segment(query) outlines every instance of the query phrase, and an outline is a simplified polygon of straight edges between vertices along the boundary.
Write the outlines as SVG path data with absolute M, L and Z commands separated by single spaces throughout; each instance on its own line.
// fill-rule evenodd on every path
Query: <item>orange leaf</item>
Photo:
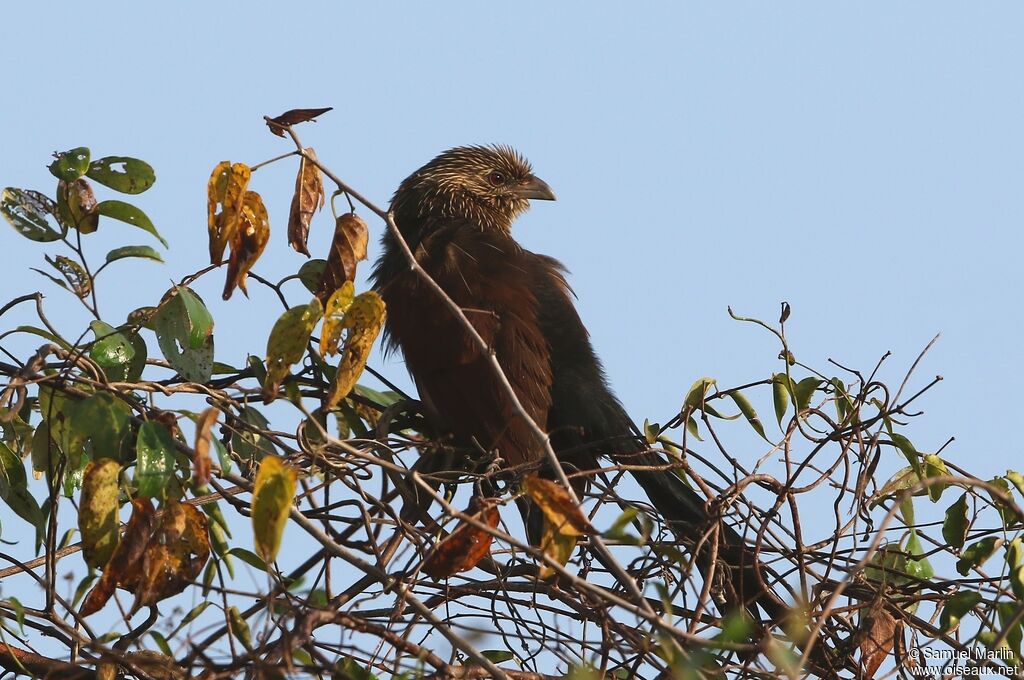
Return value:
M 246 278 L 249 271 L 262 254 L 269 239 L 269 225 L 268 214 L 259 194 L 252 191 L 246 191 L 243 198 L 242 207 L 237 226 L 232 237 L 226 281 L 223 296 L 224 301 L 229 299 L 236 285 L 247 295 Z
M 284 137 L 284 133 L 283 128 L 304 122 L 311 121 L 322 114 L 331 111 L 332 107 L 324 108 L 302 109 L 292 109 L 276 117 L 267 120 L 267 124 L 271 132 L 277 136 Z
M 239 163 L 233 165 L 228 161 L 223 161 L 215 167 L 208 183 L 208 216 L 209 250 L 212 264 L 220 264 L 223 258 L 224 249 L 233 236 L 239 220 L 247 185 L 251 176 L 251 170 L 247 165 Z
M 331 388 L 325 400 L 325 408 L 332 408 L 348 395 L 356 384 L 364 368 L 373 344 L 384 322 L 385 314 L 384 303 L 375 291 L 367 291 L 356 297 L 352 302 L 341 321 L 339 329 L 348 331 L 341 359 Z
M 472 569 L 488 554 L 493 538 L 492 534 L 463 520 L 455 531 L 436 544 L 423 563 L 423 571 L 433 579 L 441 579 Z M 499 520 L 499 513 L 495 499 L 486 499 L 480 500 L 474 497 L 466 514 L 473 514 L 477 520 L 492 528 L 497 528 Z
M 88 616 L 102 609 L 118 585 L 137 582 L 143 557 L 153 530 L 155 512 L 149 497 L 140 497 L 133 500 L 133 511 L 121 540 L 105 567 L 99 580 L 84 600 L 80 612 L 81 616 Z
M 58 182 L 57 202 L 58 210 L 58 215 L 65 225 L 77 229 L 82 233 L 94 233 L 98 227 L 99 213 L 95 211 L 97 204 L 91 185 L 83 177 L 69 182 L 62 180 Z
M 595 533 L 588 519 L 584 516 L 579 507 L 572 499 L 565 488 L 550 480 L 531 475 L 526 477 L 523 482 L 523 488 L 532 501 L 538 505 L 544 514 L 544 524 L 540 548 L 545 555 L 563 565 L 567 563 L 581 535 Z M 554 569 L 548 566 L 542 566 L 540 570 L 540 578 L 547 578 L 555 574 Z
M 310 223 L 315 212 L 323 207 L 325 197 L 320 169 L 303 155 L 300 159 L 300 164 L 291 205 L 287 232 L 290 246 L 296 251 L 309 256 L 307 242 Z M 316 158 L 315 151 L 308 147 L 304 150 L 312 159 Z
M 207 484 L 210 476 L 211 462 L 209 455 L 210 442 L 212 429 L 216 422 L 219 414 L 218 410 L 214 408 L 208 408 L 200 415 L 196 427 L 196 434 L 193 459 L 193 478 L 196 486 L 201 488 Z
M 347 213 L 337 218 L 335 232 L 326 266 L 316 294 L 324 303 L 347 281 L 354 281 L 358 261 L 366 259 L 368 240 L 368 227 L 362 219 L 353 213 Z
M 132 612 L 183 591 L 187 585 L 199 575 L 210 554 L 208 527 L 206 516 L 194 506 L 170 499 L 163 507 L 159 526 L 153 534 L 146 549 L 139 581 L 135 589 L 135 599 Z

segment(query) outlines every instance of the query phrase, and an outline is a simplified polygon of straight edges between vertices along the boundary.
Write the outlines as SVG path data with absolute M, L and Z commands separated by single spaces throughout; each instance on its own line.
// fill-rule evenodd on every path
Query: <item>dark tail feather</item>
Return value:
M 755 605 L 761 608 L 774 622 L 780 622 L 788 609 L 770 587 L 777 580 L 759 560 L 737 531 L 723 522 L 719 522 L 717 557 L 714 588 L 721 594 L 717 599 L 734 608 L 744 607 L 757 620 Z M 713 525 L 702 498 L 670 470 L 632 470 L 631 474 L 646 493 L 651 503 L 669 523 L 678 537 L 688 543 L 691 550 L 695 549 L 701 538 Z M 705 579 L 712 572 L 712 550 L 713 542 L 710 538 L 704 542 L 695 558 L 698 569 Z M 664 466 L 665 462 L 653 453 L 629 456 L 628 465 Z

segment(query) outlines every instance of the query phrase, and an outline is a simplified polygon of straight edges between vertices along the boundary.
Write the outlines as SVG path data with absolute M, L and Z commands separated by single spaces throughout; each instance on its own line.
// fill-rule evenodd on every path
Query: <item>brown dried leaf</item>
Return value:
M 340 324 L 340 329 L 348 331 L 339 365 L 331 388 L 325 400 L 325 408 L 330 409 L 335 406 L 350 393 L 361 375 L 373 344 L 383 325 L 386 311 L 384 303 L 375 291 L 367 291 L 356 297 L 351 303 Z
M 88 616 L 102 609 L 113 593 L 116 586 L 137 583 L 141 569 L 142 559 L 153 531 L 155 512 L 150 498 L 140 497 L 133 500 L 133 511 L 121 540 L 110 559 L 106 564 L 99 580 L 84 600 L 80 612 L 81 616 Z
M 552 481 L 531 474 L 524 479 L 523 488 L 527 495 L 544 513 L 544 524 L 540 548 L 545 555 L 562 565 L 566 564 L 581 535 L 595 532 L 579 507 L 572 499 L 565 488 Z M 554 569 L 545 565 L 540 568 L 540 578 L 549 578 L 555 574 Z
M 146 549 L 140 577 L 135 590 L 135 601 L 132 612 L 183 591 L 187 585 L 199 575 L 210 554 L 209 534 L 206 516 L 194 506 L 170 499 L 163 507 L 159 526 L 153 534 Z
M 239 220 L 247 185 L 251 176 L 251 170 L 247 165 L 239 163 L 233 165 L 228 161 L 223 161 L 215 167 L 208 183 L 208 216 L 209 250 L 212 264 L 220 264 L 223 258 L 224 249 L 233 236 Z
M 492 534 L 473 525 L 466 521 L 462 521 L 455 531 L 436 544 L 423 563 L 423 571 L 433 579 L 438 580 L 472 569 L 488 554 L 493 537 Z M 492 528 L 497 528 L 499 520 L 499 513 L 495 499 L 481 499 L 473 498 L 467 513 L 472 515 L 479 521 Z
M 223 298 L 228 301 L 236 285 L 247 295 L 246 282 L 247 275 L 266 247 L 270 232 L 268 214 L 259 194 L 252 191 L 246 191 L 243 198 L 241 213 L 232 240 Z
M 204 487 L 208 482 L 210 477 L 211 461 L 209 454 L 211 431 L 216 422 L 220 412 L 215 408 L 210 407 L 201 413 L 196 425 L 196 433 L 193 462 L 193 479 L 197 487 Z
M 315 212 L 323 207 L 325 199 L 321 172 L 315 163 L 303 156 L 300 159 L 300 164 L 290 210 L 288 226 L 288 238 L 290 246 L 296 251 L 309 256 L 307 244 L 310 223 Z M 310 147 L 304 149 L 312 159 L 316 158 L 315 151 Z
M 362 219 L 353 213 L 347 213 L 337 218 L 335 232 L 324 273 L 316 294 L 324 303 L 347 281 L 354 281 L 358 261 L 366 259 L 368 240 L 368 227 Z
M 284 137 L 284 127 L 291 126 L 296 124 L 313 120 L 321 114 L 331 111 L 332 107 L 325 108 L 305 109 L 292 109 L 274 118 L 267 119 L 267 125 L 271 132 L 277 136 Z
M 898 628 L 898 621 L 882 606 L 870 610 L 870 614 L 866 617 L 862 625 L 860 648 L 863 671 L 863 677 L 868 679 L 872 678 L 877 670 L 892 650 L 894 645 Z

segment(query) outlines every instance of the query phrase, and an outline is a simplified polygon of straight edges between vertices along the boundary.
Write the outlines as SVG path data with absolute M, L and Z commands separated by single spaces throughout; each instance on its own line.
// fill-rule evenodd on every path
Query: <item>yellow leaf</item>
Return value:
M 264 403 L 269 403 L 275 399 L 281 383 L 288 373 L 290 366 L 301 359 L 305 351 L 313 329 L 322 316 L 323 309 L 319 300 L 315 298 L 308 304 L 291 308 L 282 314 L 275 323 L 268 340 L 266 365 L 267 371 L 263 391 Z
M 226 245 L 233 237 L 242 208 L 246 188 L 251 176 L 251 170 L 247 165 L 239 163 L 233 165 L 228 161 L 223 161 L 215 167 L 208 183 L 208 216 L 209 250 L 212 264 L 220 264 Z
M 262 460 L 256 476 L 251 509 L 254 532 L 256 553 L 268 564 L 275 559 L 280 548 L 283 533 L 295 493 L 297 474 L 295 470 L 285 465 L 281 458 L 273 455 L 266 455 Z
M 201 488 L 207 484 L 209 480 L 211 464 L 209 454 L 211 431 L 216 422 L 220 412 L 215 408 L 211 407 L 203 411 L 200 415 L 197 422 L 193 460 L 193 478 L 197 487 Z
M 523 480 L 523 488 L 527 495 L 544 513 L 544 523 L 540 548 L 545 555 L 562 565 L 566 564 L 573 551 L 580 535 L 595 533 L 588 520 L 583 514 L 566 489 L 553 481 L 530 475 Z M 555 569 L 545 565 L 540 568 L 540 578 L 548 578 L 555 574 Z
M 357 382 L 363 370 L 373 344 L 383 324 L 385 316 L 385 305 L 375 291 L 367 291 L 356 297 L 351 303 L 340 324 L 340 329 L 348 331 L 341 358 L 334 381 L 325 402 L 326 409 L 332 408 L 348 395 Z
M 107 563 L 119 543 L 119 533 L 118 498 L 121 464 L 106 457 L 89 463 L 84 474 L 78 519 L 82 540 L 83 557 L 88 565 L 92 567 L 101 568 Z
M 331 295 L 325 307 L 323 328 L 321 332 L 320 347 L 320 353 L 324 356 L 333 356 L 337 353 L 342 331 L 342 324 L 345 313 L 352 304 L 354 297 L 354 285 L 351 281 L 347 281 Z
M 261 255 L 267 244 L 270 232 L 268 214 L 259 194 L 251 191 L 245 191 L 241 212 L 232 240 L 223 299 L 229 299 L 236 285 L 247 295 L 246 282 L 247 274 Z
M 288 237 L 289 243 L 294 250 L 309 256 L 307 241 L 310 223 L 315 212 L 323 207 L 325 197 L 320 169 L 303 155 L 300 159 L 300 165 L 290 210 L 288 226 Z M 312 148 L 305 148 L 306 153 L 313 159 L 317 158 Z

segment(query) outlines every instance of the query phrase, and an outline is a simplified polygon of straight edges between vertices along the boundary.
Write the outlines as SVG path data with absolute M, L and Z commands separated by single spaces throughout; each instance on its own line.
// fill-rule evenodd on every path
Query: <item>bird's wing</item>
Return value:
M 486 449 L 497 448 L 509 467 L 537 461 L 542 451 L 527 422 L 519 416 L 486 352 L 482 352 L 454 315 L 412 271 L 404 281 L 381 288 L 388 310 L 389 332 L 405 354 L 406 361 L 420 391 L 460 440 L 473 440 Z M 463 311 L 496 359 L 527 413 L 543 430 L 551 403 L 551 370 L 549 349 L 538 322 L 538 304 L 530 283 L 530 270 L 523 261 L 528 254 L 505 234 L 482 231 L 470 224 L 455 224 L 436 230 L 422 249 L 421 266 Z M 401 291 L 401 295 L 389 294 L 389 288 Z

